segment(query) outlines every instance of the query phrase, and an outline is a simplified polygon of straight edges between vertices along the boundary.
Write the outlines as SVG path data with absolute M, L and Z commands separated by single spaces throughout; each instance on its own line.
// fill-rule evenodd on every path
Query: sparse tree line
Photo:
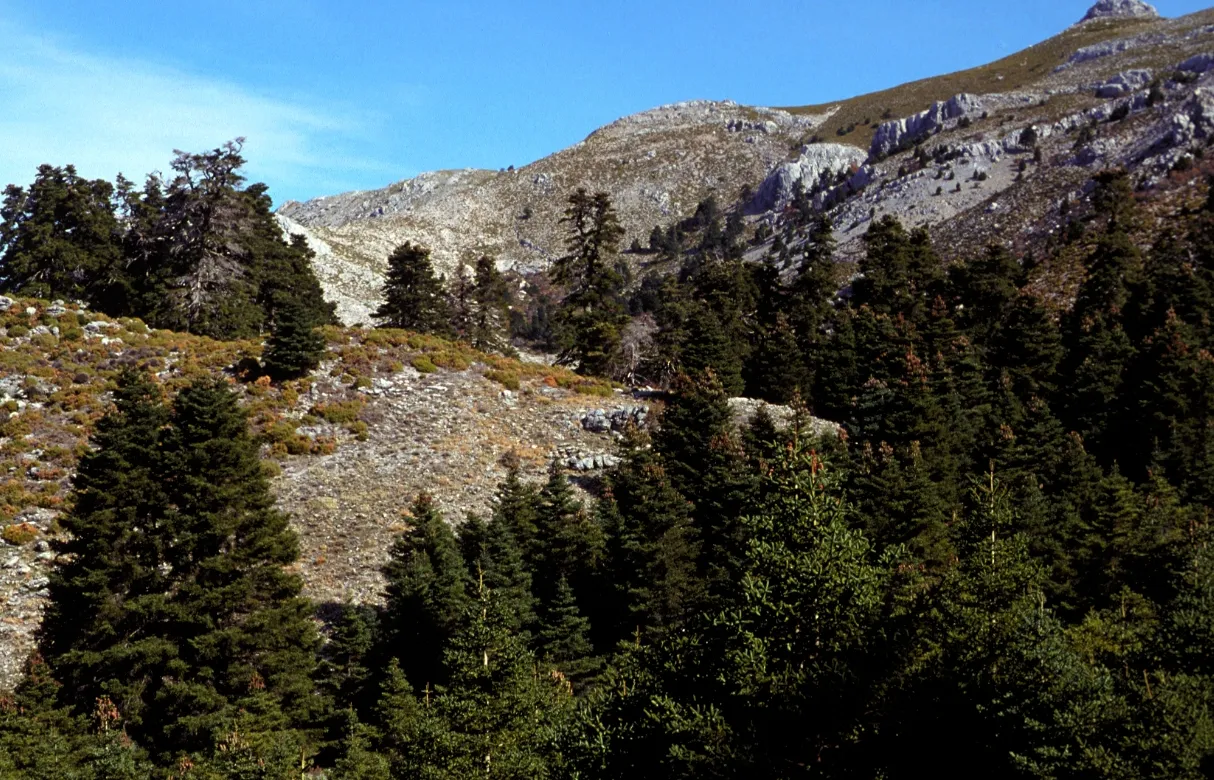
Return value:
M 1161 237 L 1145 251 L 1135 243 L 1144 215 L 1123 172 L 1097 177 L 1092 214 L 1071 227 L 1041 262 L 1081 261 L 1084 273 L 1074 305 L 1058 315 L 1029 289 L 1030 268 L 997 248 L 945 269 L 926 234 L 883 219 L 868 231 L 866 255 L 844 297 L 831 260 L 830 223 L 794 200 L 766 262 L 744 262 L 744 232 L 710 200 L 691 218 L 654 234 L 651 269 L 639 277 L 615 252 L 620 234 L 607 197 L 575 192 L 566 214 L 570 248 L 545 285 L 550 309 L 536 296 L 515 328 L 547 335 L 574 366 L 660 380 L 670 391 L 653 427 L 626 432 L 619 462 L 578 497 L 559 469 L 534 486 L 512 461 L 489 515 L 451 525 L 431 498 L 419 495 L 387 557 L 384 605 L 325 605 L 323 639 L 291 569 L 298 547 L 270 494 L 240 408 L 222 383 L 202 382 L 169 399 L 145 377 L 127 373 L 81 464 L 38 652 L 16 694 L 0 702 L 0 773 L 16 777 L 297 777 L 315 767 L 334 778 L 916 777 L 920 776 L 1202 778 L 1214 773 L 1214 562 L 1209 544 L 1214 458 L 1214 205 L 1166 216 Z M 482 304 L 474 293 L 460 316 L 421 248 L 406 244 L 393 255 L 381 322 L 473 338 Z M 740 392 L 793 405 L 797 417 L 782 430 L 764 412 L 739 430 L 727 400 Z M 809 412 L 842 423 L 844 435 L 813 441 L 801 428 Z M 467 282 L 496 289 L 488 260 Z
M 80 177 L 73 166 L 41 166 L 30 187 L 7 186 L 0 213 L 0 292 L 41 298 L 81 300 L 110 316 L 138 316 L 154 327 L 184 331 L 221 339 L 247 338 L 269 333 L 289 308 L 315 326 L 333 321 L 333 307 L 325 302 L 310 263 L 312 255 L 301 237 L 286 243 L 272 215 L 265 184 L 244 185 L 240 138 L 204 154 L 177 153 L 171 164 L 171 175 L 150 174 L 141 187 L 119 175 L 117 184 Z

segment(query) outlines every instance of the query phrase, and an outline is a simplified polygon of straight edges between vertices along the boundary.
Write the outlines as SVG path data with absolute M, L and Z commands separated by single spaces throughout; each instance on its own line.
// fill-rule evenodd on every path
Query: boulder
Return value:
M 1159 18 L 1159 13 L 1155 7 L 1141 0 L 1100 0 L 1091 7 L 1080 23 L 1101 19 L 1116 18 Z
M 739 428 L 748 426 L 760 409 L 766 409 L 777 429 L 786 429 L 793 423 L 796 416 L 795 411 L 790 406 L 769 404 L 759 399 L 741 397 L 729 398 L 729 404 L 733 419 L 733 424 Z M 843 428 L 836 423 L 810 416 L 803 421 L 809 436 L 838 436 Z
M 1097 97 L 1110 99 L 1121 97 L 1144 88 L 1152 80 L 1152 71 L 1143 69 L 1136 69 L 1121 72 L 1093 87 Z
M 1214 54 L 1206 53 L 1202 53 L 1191 57 L 1176 66 L 1176 70 L 1189 73 L 1204 73 L 1214 68 Z
M 791 202 L 795 186 L 798 181 L 810 192 L 825 173 L 832 183 L 838 174 L 864 162 L 866 155 L 862 149 L 850 145 L 831 143 L 804 145 L 797 160 L 783 163 L 772 171 L 760 186 L 751 204 L 751 209 L 755 211 L 781 210 Z

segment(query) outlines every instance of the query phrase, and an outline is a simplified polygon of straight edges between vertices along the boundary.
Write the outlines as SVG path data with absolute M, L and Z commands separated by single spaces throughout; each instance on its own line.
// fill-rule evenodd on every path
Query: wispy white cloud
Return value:
M 259 93 L 247 87 L 146 62 L 94 54 L 37 36 L 0 21 L 0 183 L 29 183 L 40 163 L 75 164 L 84 176 L 112 178 L 119 172 L 137 180 L 151 170 L 166 170 L 174 148 L 201 152 L 239 135 L 247 138 L 245 153 L 250 178 L 268 182 L 277 199 L 321 194 L 351 187 L 369 177 L 381 182 L 399 177 L 399 169 L 349 152 L 377 121 L 373 117 L 344 109 L 329 109 Z

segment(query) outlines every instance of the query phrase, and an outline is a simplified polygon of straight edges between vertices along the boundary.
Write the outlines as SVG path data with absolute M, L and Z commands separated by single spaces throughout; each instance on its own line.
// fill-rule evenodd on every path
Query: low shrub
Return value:
M 423 374 L 433 373 L 439 369 L 432 360 L 426 355 L 420 355 L 413 358 L 411 362 L 412 367 Z
M 498 383 L 510 390 L 515 391 L 519 390 L 520 386 L 520 379 L 517 373 L 495 369 L 488 371 L 484 374 L 485 378 Z
M 332 424 L 341 425 L 351 424 L 357 421 L 366 402 L 359 399 L 319 404 L 312 407 L 309 413 Z
M 32 525 L 28 523 L 20 523 L 7 525 L 0 534 L 4 541 L 11 545 L 18 546 L 24 545 L 33 541 L 38 535 L 38 530 Z

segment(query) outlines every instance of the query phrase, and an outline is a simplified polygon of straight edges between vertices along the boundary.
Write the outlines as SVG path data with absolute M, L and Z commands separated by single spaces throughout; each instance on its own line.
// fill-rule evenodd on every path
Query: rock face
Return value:
M 980 97 L 968 94 L 957 94 L 946 101 L 934 103 L 929 109 L 905 118 L 889 121 L 878 126 L 870 148 L 870 158 L 882 158 L 920 139 L 925 138 L 944 128 L 946 122 L 983 111 Z
M 1100 98 L 1117 98 L 1137 91 L 1145 87 L 1150 83 L 1152 76 L 1152 71 L 1143 69 L 1136 69 L 1119 73 L 1111 78 L 1095 86 L 1096 96 Z
M 795 186 L 799 181 L 808 191 L 825 176 L 832 180 L 841 172 L 850 172 L 854 166 L 859 166 L 866 158 L 866 152 L 854 146 L 831 143 L 804 145 L 798 159 L 778 166 L 763 182 L 750 206 L 753 211 L 782 210 L 792 199 Z
M 1080 22 L 1086 22 L 1099 19 L 1116 18 L 1158 18 L 1159 14 L 1155 7 L 1141 0 L 1099 0 L 1087 13 Z

